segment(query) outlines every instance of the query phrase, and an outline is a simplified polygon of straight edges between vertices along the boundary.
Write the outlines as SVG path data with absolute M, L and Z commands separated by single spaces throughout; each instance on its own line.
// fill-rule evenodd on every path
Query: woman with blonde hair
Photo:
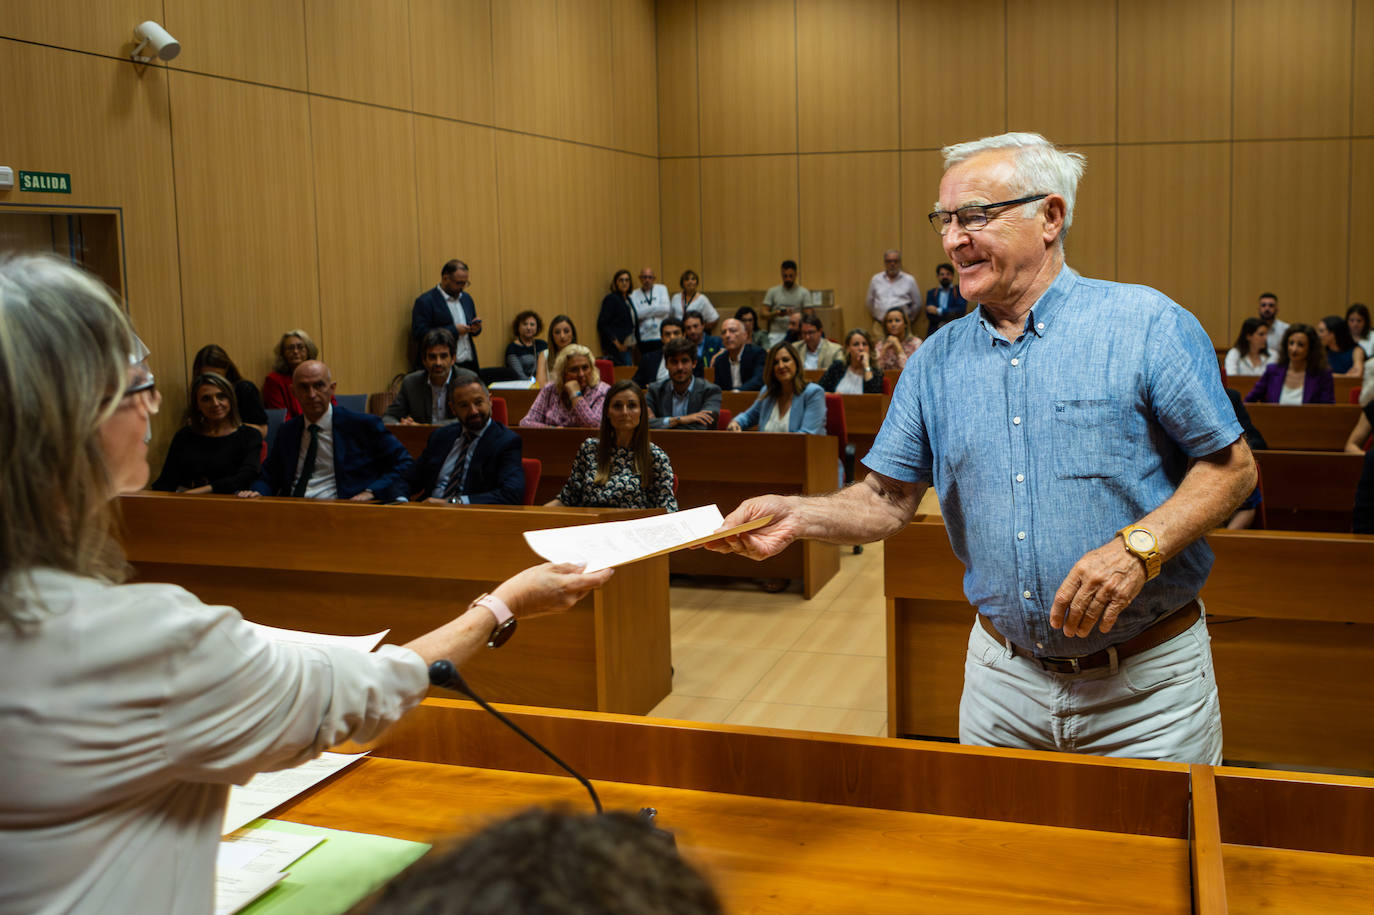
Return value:
M 580 344 L 569 344 L 561 349 L 553 367 L 552 381 L 540 390 L 527 413 L 518 424 L 523 427 L 596 427 L 600 421 L 604 399 L 610 387 L 601 380 L 591 350 Z
M 264 406 L 269 409 L 285 409 L 285 419 L 290 419 L 301 414 L 301 408 L 292 389 L 292 376 L 296 368 L 304 362 L 319 359 L 319 348 L 304 330 L 292 329 L 284 333 L 274 348 L 275 360 L 273 370 L 266 376 L 262 389 Z

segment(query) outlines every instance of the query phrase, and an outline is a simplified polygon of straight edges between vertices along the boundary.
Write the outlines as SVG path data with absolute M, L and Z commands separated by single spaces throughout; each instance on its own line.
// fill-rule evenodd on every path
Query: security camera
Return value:
M 131 54 L 133 60 L 143 63 L 151 63 L 154 58 L 150 56 L 141 56 L 141 52 L 150 45 L 157 57 L 164 61 L 170 61 L 180 53 L 181 47 L 178 41 L 160 25 L 152 20 L 147 20 L 138 25 L 133 32 L 141 41 Z

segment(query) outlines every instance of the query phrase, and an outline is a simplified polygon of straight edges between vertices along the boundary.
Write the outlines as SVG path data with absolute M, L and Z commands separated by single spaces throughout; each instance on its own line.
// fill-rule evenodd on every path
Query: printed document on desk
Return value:
M 694 546 L 762 527 L 772 521 L 771 515 L 725 531 L 719 531 L 723 518 L 717 506 L 708 505 L 673 513 L 623 521 L 609 522 L 525 532 L 524 537 L 535 552 L 550 562 L 585 565 L 584 571 L 589 573 Z

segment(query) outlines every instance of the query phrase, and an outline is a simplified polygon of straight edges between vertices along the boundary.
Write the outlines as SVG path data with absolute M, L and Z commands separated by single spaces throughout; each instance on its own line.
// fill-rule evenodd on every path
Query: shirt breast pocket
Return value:
M 1060 479 L 1115 478 L 1124 472 L 1124 452 L 1119 408 L 1115 401 L 1100 399 L 1062 399 L 1054 401 L 1053 434 L 1054 465 L 1056 477 Z

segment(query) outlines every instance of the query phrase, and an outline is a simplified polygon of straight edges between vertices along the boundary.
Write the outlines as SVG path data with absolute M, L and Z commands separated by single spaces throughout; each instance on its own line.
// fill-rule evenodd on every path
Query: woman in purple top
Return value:
M 1320 344 L 1316 330 L 1307 324 L 1295 323 L 1285 331 L 1279 349 L 1277 362 L 1266 367 L 1263 374 L 1245 397 L 1246 402 L 1276 403 L 1281 404 L 1334 403 L 1334 386 L 1332 374 L 1327 368 L 1324 348 Z
M 553 367 L 553 381 L 540 390 L 529 410 L 519 423 L 520 427 L 597 427 L 600 423 L 604 400 L 609 387 L 599 376 L 591 351 L 581 344 L 570 344 L 561 349 Z

